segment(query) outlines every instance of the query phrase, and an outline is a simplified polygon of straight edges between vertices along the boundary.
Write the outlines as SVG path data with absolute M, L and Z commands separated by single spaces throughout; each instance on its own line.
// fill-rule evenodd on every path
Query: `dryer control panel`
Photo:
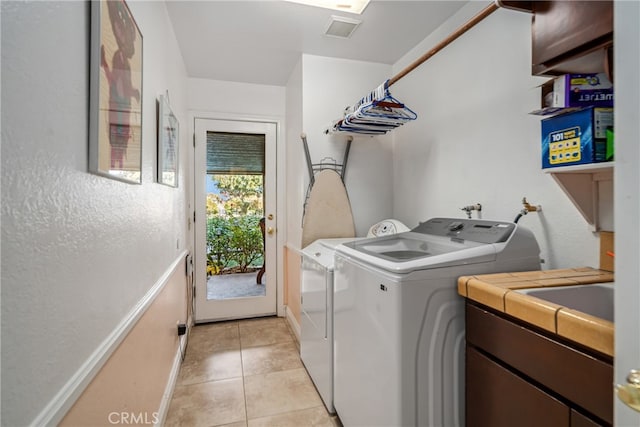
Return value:
M 368 232 L 367 237 L 380 237 L 384 236 L 391 235 L 403 232 L 410 231 L 410 229 L 398 220 L 391 219 L 387 219 L 379 222 L 371 227 Z
M 507 241 L 513 232 L 516 226 L 514 223 L 506 222 L 472 219 L 448 218 L 433 218 L 419 225 L 411 231 L 417 233 L 447 237 L 463 240 L 467 240 L 482 243 L 498 243 Z

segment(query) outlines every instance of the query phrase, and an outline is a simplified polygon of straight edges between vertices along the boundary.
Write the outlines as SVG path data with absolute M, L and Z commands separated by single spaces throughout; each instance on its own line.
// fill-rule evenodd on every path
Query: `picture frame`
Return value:
M 143 75 L 143 39 L 139 28 L 125 0 L 91 1 L 90 109 L 89 134 L 89 172 L 124 182 L 138 184 L 142 184 L 142 127 L 143 111 L 142 107 Z
M 170 106 L 168 95 L 161 95 L 158 99 L 158 129 L 157 133 L 158 137 L 157 146 L 157 177 L 158 183 L 172 187 L 178 188 L 179 142 L 179 123 Z

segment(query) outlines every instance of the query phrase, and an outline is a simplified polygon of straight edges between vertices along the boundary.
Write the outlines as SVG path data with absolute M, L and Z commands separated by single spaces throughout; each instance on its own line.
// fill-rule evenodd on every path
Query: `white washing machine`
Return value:
M 531 232 L 511 222 L 441 218 L 434 218 L 405 233 L 373 239 L 366 239 L 340 245 L 336 248 L 334 279 L 334 406 L 344 426 L 464 426 L 464 299 L 457 294 L 457 277 L 465 275 L 540 269 L 539 247 Z

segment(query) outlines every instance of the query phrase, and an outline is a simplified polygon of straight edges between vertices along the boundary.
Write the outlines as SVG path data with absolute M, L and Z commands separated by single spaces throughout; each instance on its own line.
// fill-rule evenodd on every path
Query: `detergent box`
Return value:
M 541 86 L 541 108 L 530 113 L 537 115 L 549 115 L 567 112 L 590 106 L 612 108 L 614 104 L 614 92 L 613 85 L 604 73 L 597 74 L 569 74 L 560 76 L 552 80 L 547 82 Z
M 541 121 L 542 154 L 542 168 L 548 168 L 606 161 L 607 142 L 607 129 L 613 129 L 613 108 L 588 107 L 587 108 L 551 117 Z

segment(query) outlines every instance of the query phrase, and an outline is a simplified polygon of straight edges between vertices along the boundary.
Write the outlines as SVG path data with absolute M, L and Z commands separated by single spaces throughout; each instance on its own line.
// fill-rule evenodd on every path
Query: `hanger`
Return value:
M 344 118 L 333 123 L 332 130 L 336 132 L 348 132 L 375 135 L 383 134 L 407 122 L 417 118 L 417 114 L 410 109 L 400 101 L 392 96 L 388 88 L 389 79 L 384 82 L 353 106 L 345 109 Z

